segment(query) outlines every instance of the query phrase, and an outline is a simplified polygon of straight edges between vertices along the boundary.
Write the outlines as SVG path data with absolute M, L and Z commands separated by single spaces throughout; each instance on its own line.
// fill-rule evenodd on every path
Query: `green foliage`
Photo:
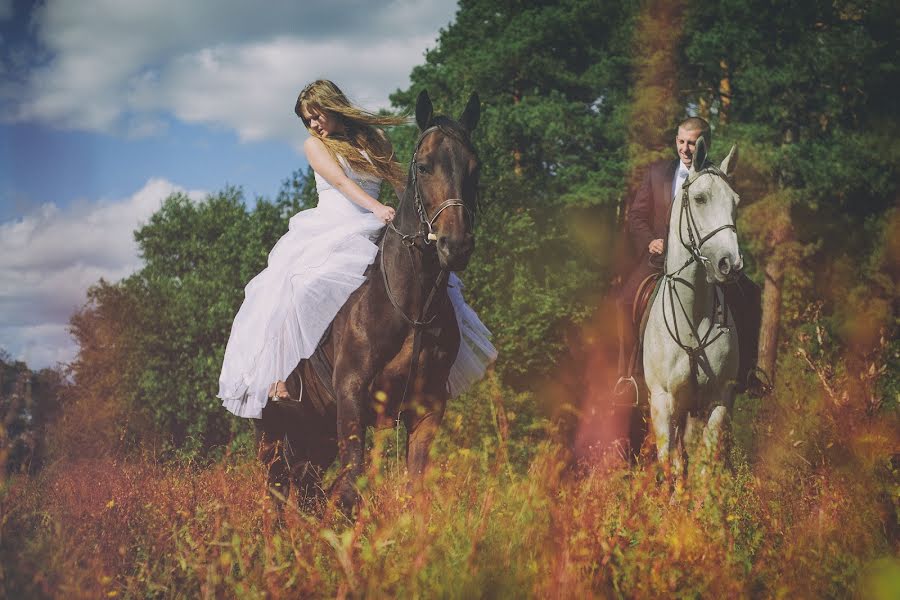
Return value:
M 846 363 L 855 374 L 884 352 L 897 324 L 892 314 L 897 292 L 881 283 L 891 266 L 883 258 L 889 242 L 874 233 L 892 225 L 889 210 L 896 204 L 900 145 L 896 122 L 897 104 L 892 85 L 897 76 L 899 47 L 895 33 L 900 13 L 895 1 L 788 2 L 775 5 L 765 0 L 730 0 L 718 3 L 689 2 L 684 11 L 685 32 L 680 46 L 683 82 L 679 94 L 682 104 L 706 111 L 715 129 L 714 139 L 738 143 L 742 152 L 736 181 L 743 200 L 740 218 L 743 245 L 754 254 L 750 273 L 762 284 L 765 269 L 768 285 L 783 290 L 779 314 L 767 325 L 770 334 L 780 326 L 783 353 L 797 335 L 808 335 L 811 298 L 821 302 L 813 310 L 824 316 L 821 327 L 841 340 L 853 354 Z M 877 262 L 880 270 L 865 267 Z
M 538 449 L 551 432 L 550 425 L 538 412 L 532 392 L 513 393 L 505 389 L 496 374 L 492 372 L 468 393 L 456 399 L 448 405 L 443 424 L 432 450 L 432 456 L 437 460 L 460 453 L 484 453 L 490 456 L 499 455 L 515 470 L 524 473 Z
M 46 435 L 48 427 L 58 415 L 60 407 L 60 393 L 64 386 L 64 376 L 59 369 L 45 368 L 35 373 L 31 371 L 25 363 L 13 360 L 5 350 L 0 347 L 0 473 L 37 472 L 46 460 Z
M 779 5 L 777 10 L 766 0 L 731 0 L 719 3 L 689 3 L 687 11 L 683 49 L 683 85 L 681 91 L 683 103 L 708 105 L 713 121 L 728 140 L 738 141 L 743 151 L 749 151 L 754 174 L 767 180 L 767 192 L 791 193 L 798 238 L 807 243 L 860 230 L 868 216 L 880 214 L 895 202 L 899 145 L 896 127 L 896 98 L 890 88 L 897 74 L 899 47 L 889 22 L 896 24 L 900 16 L 896 3 L 884 1 L 866 2 L 797 2 Z M 848 245 L 830 243 L 815 259 L 828 259 L 853 249 L 859 240 L 851 237 Z M 730 94 L 722 91 L 722 79 L 729 81 Z
M 427 53 L 425 63 L 412 70 L 412 86 L 391 96 L 396 107 L 412 112 L 418 91 L 428 89 L 438 112 L 458 116 L 472 91 L 479 93 L 483 114 L 473 137 L 482 162 L 481 199 L 476 257 L 464 276 L 472 304 L 494 331 L 500 354 L 498 370 L 511 381 L 529 382 L 550 372 L 558 357 L 566 324 L 581 320 L 590 309 L 590 298 L 605 287 L 609 272 L 596 255 L 609 253 L 611 237 L 581 236 L 571 228 L 572 216 L 589 207 L 594 219 L 612 224 L 625 187 L 623 108 L 628 98 L 628 57 L 630 8 L 615 3 L 602 5 L 582 0 L 571 0 L 561 3 L 462 1 L 454 23 L 441 33 L 437 46 Z
M 275 203 L 260 199 L 251 211 L 245 205 L 241 191 L 231 187 L 196 204 L 180 193 L 169 197 L 158 212 L 135 235 L 145 267 L 116 286 L 101 282 L 89 292 L 89 304 L 72 319 L 72 331 L 82 348 L 73 370 L 83 404 L 101 404 L 116 398 L 123 411 L 109 417 L 111 427 L 124 423 L 127 433 L 118 441 L 154 443 L 162 450 L 198 451 L 225 444 L 235 435 L 246 431 L 246 423 L 233 419 L 222 409 L 215 393 L 230 326 L 243 298 L 240 290 L 264 267 L 269 250 L 286 229 L 288 217 L 314 202 L 311 170 L 285 181 Z
M 728 116 L 738 121 L 763 124 L 782 134 L 790 133 L 792 142 L 827 131 L 834 125 L 843 124 L 855 127 L 875 122 L 896 108 L 896 101 L 890 90 L 898 68 L 898 49 L 894 33 L 899 14 L 896 3 L 884 0 L 870 2 L 842 1 L 791 2 L 774 4 L 767 0 L 729 0 L 716 3 L 692 2 L 688 4 L 684 47 L 685 77 L 690 83 L 683 86 L 684 94 L 700 92 L 714 107 L 723 108 L 719 92 L 720 78 L 730 77 L 732 103 Z M 696 96 L 685 99 L 696 101 Z

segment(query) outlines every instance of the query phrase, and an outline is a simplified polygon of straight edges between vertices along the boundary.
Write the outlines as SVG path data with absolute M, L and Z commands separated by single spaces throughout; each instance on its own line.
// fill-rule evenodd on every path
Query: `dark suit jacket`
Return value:
M 633 197 L 626 207 L 625 233 L 631 249 L 630 256 L 620 263 L 620 271 L 622 279 L 617 295 L 621 302 L 630 305 L 639 286 L 643 279 L 660 268 L 650 263 L 651 257 L 647 246 L 654 239 L 666 239 L 672 200 L 672 183 L 678 164 L 677 160 L 662 160 L 650 164 L 645 173 Z
M 659 160 L 650 165 L 626 211 L 626 220 L 629 237 L 637 256 L 646 258 L 649 243 L 656 238 L 665 240 L 672 202 L 672 183 L 678 164 L 678 160 Z

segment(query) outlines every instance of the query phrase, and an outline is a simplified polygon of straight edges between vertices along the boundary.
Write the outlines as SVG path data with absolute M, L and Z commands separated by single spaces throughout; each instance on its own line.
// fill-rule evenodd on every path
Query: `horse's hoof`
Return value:
M 342 478 L 344 480 L 336 482 L 332 489 L 331 496 L 338 510 L 348 518 L 352 518 L 354 509 L 357 505 L 359 500 L 359 495 L 357 491 L 353 486 L 346 482 L 346 478 Z

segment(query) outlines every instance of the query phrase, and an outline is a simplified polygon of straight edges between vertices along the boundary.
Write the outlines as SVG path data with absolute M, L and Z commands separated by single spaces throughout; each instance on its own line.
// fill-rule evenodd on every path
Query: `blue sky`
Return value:
M 309 81 L 323 76 L 334 80 L 358 103 L 372 110 L 388 106 L 388 94 L 409 84 L 408 75 L 455 15 L 456 3 L 440 0 L 319 0 L 255 2 L 248 0 L 116 0 L 45 0 L 0 0 L 0 347 L 35 369 L 71 360 L 77 349 L 66 331 L 68 316 L 85 301 L 85 289 L 101 277 L 114 281 L 141 267 L 131 233 L 174 191 L 184 191 L 197 200 L 228 185 L 242 186 L 248 203 L 260 196 L 274 197 L 283 179 L 306 164 L 301 149 L 306 133 L 292 111 L 297 92 Z
M 233 131 L 173 121 L 165 134 L 129 140 L 106 134 L 72 131 L 59 131 L 41 124 L 0 124 L 0 180 L 2 184 L 3 204 L 0 208 L 0 222 L 24 216 L 47 201 L 66 206 L 78 201 L 123 198 L 138 190 L 151 177 L 162 177 L 188 188 L 214 190 L 229 184 L 242 186 L 249 201 L 258 196 L 274 197 L 282 180 L 295 169 L 305 166 L 305 159 L 289 143 L 278 141 L 241 142 Z M 299 128 L 296 133 L 300 138 L 303 134 Z

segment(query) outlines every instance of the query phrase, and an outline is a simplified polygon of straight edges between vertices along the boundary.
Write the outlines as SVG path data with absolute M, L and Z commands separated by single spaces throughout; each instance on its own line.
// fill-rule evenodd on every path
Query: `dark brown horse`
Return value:
M 338 456 L 341 468 L 331 494 L 345 510 L 357 502 L 356 480 L 363 473 L 366 426 L 385 427 L 402 418 L 407 430 L 407 466 L 414 480 L 420 479 L 426 466 L 429 448 L 437 432 L 448 398 L 448 376 L 460 344 L 458 325 L 447 292 L 448 273 L 465 269 L 474 248 L 474 223 L 479 163 L 469 137 L 481 114 L 477 95 L 473 94 L 458 121 L 433 114 L 433 106 L 425 90 L 417 98 L 416 121 L 421 131 L 409 168 L 408 182 L 392 223 L 381 237 L 379 254 L 366 273 L 367 280 L 351 296 L 339 312 L 314 355 L 300 363 L 286 383 L 291 396 L 301 401 L 269 401 L 259 422 L 260 458 L 269 465 L 269 484 L 279 486 L 286 497 L 290 484 L 297 484 L 302 503 L 317 503 L 325 496 L 320 486 L 321 474 Z

